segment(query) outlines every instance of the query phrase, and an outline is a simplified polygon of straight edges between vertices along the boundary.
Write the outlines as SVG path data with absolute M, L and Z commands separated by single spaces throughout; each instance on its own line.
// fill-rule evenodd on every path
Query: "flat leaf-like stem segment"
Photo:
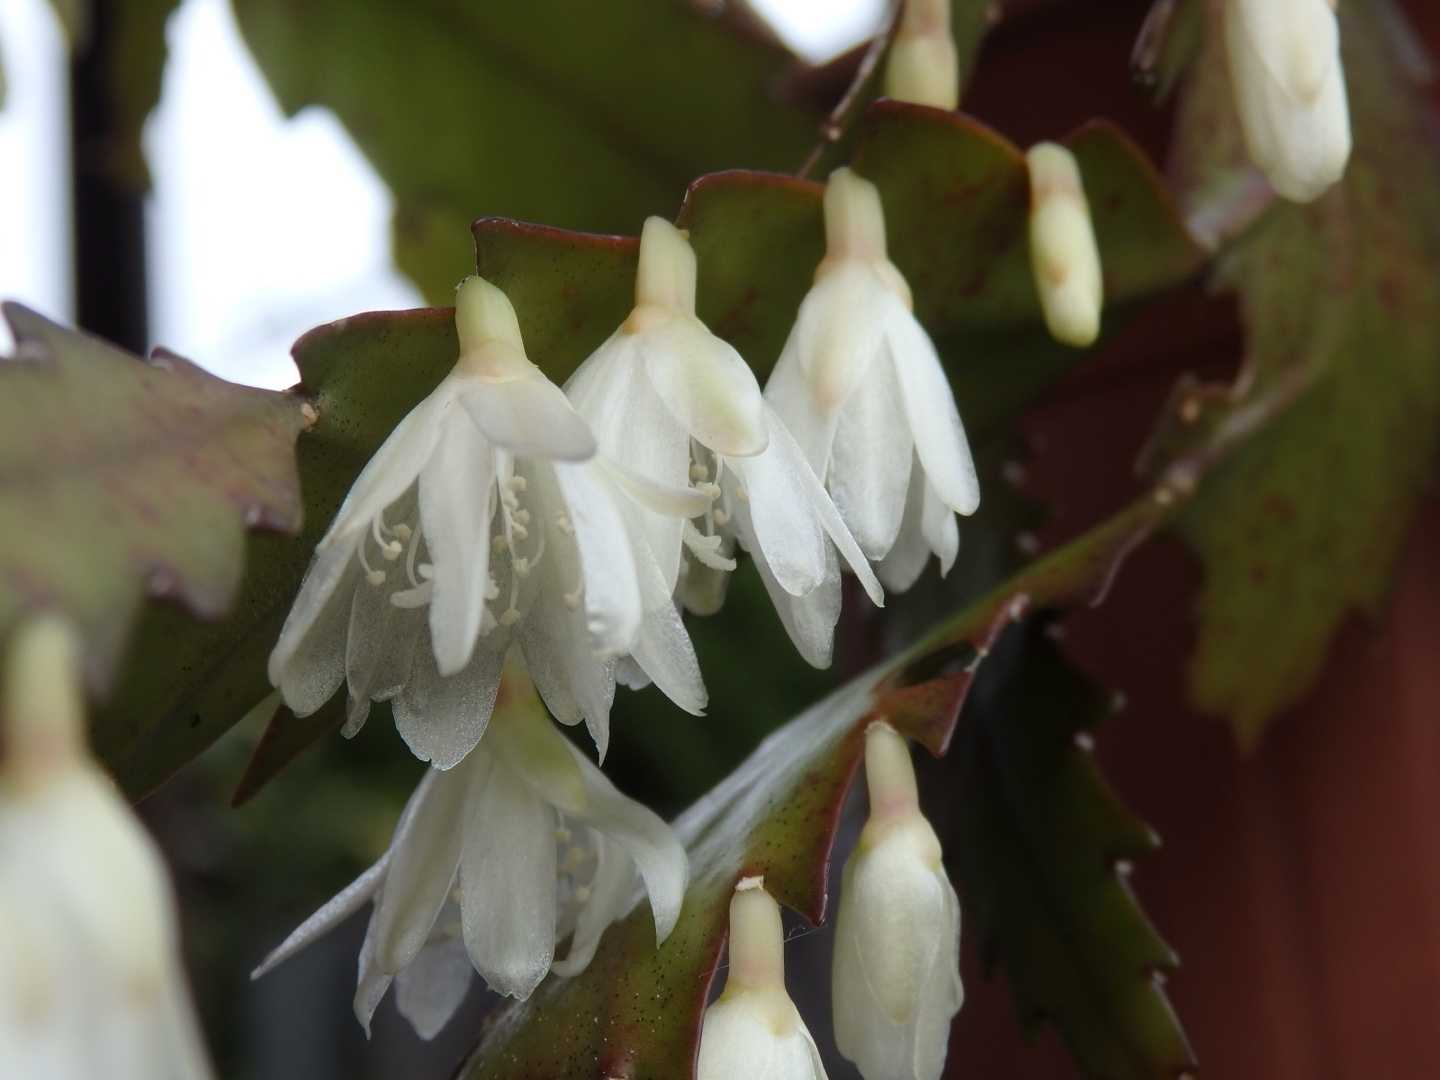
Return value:
M 203 619 L 216 620 L 229 609 L 241 579 L 247 527 L 294 533 L 303 513 L 293 454 L 306 406 L 299 397 L 229 384 L 176 355 L 160 352 L 146 362 L 93 337 L 66 329 L 19 305 L 6 303 L 2 310 L 16 337 L 15 356 L 0 359 L 0 427 L 5 443 L 0 470 L 0 636 L 28 612 L 57 608 L 73 620 L 84 636 L 90 683 L 101 692 L 109 690 L 132 623 L 145 593 L 172 599 Z M 112 732 L 113 741 L 123 741 L 127 732 Z
M 1199 708 L 1228 716 L 1242 745 L 1254 745 L 1268 721 L 1307 692 L 1348 613 L 1376 614 L 1440 444 L 1440 177 L 1430 111 L 1406 73 L 1382 19 L 1401 17 L 1378 3 L 1350 2 L 1339 7 L 1355 139 L 1354 153 L 1342 183 L 1307 208 L 1279 202 L 1227 252 L 1219 267 L 1219 283 L 1238 293 L 1248 338 L 1245 367 L 1235 386 L 1181 385 L 1152 455 L 1158 462 L 1206 446 L 1246 442 L 1211 479 L 1179 525 L 1205 565 L 1197 647 L 1190 669 L 1190 694 Z M 1236 230 L 1237 193 L 1254 190 L 1257 175 L 1243 163 L 1219 27 L 1214 27 L 1185 95 L 1178 138 L 1181 176 L 1193 216 L 1219 236 Z
M 1170 513 L 1173 501 L 1151 497 L 1032 567 L 950 620 L 905 654 L 855 680 L 768 737 L 739 768 L 675 823 L 691 856 L 692 880 L 679 923 L 667 943 L 656 949 L 650 914 L 642 906 L 607 932 L 588 970 L 578 978 L 547 980 L 529 1001 L 504 1006 L 460 1075 L 468 1080 L 686 1077 L 692 1075 L 701 1015 L 722 951 L 729 897 L 738 878 L 761 873 L 774 896 L 816 923 L 825 916 L 828 863 L 841 807 L 862 759 L 864 727 L 882 718 L 938 755 L 946 750 L 973 678 L 1006 626 L 1033 611 L 1087 602 L 1101 592 L 1120 559 Z M 986 938 L 994 942 L 1030 1016 L 1040 1009 L 1059 1024 L 1087 1073 L 1120 1078 L 1170 1078 L 1194 1066 L 1187 1042 L 1152 972 L 1172 968 L 1176 960 L 1139 911 L 1118 873 L 1116 860 L 1131 857 L 1154 843 L 1150 833 L 1109 792 L 1073 733 L 1090 723 L 1093 692 L 1046 652 L 1039 662 L 1061 668 L 1062 682 L 1044 684 L 1051 697 L 1037 699 L 1026 668 L 1019 675 L 1028 715 L 1003 718 L 1024 732 L 964 726 L 962 771 L 976 805 L 973 827 L 986 833 L 961 869 Z M 1058 777 L 1060 786 L 1034 791 L 1035 804 L 1017 805 L 1013 785 L 1049 784 Z

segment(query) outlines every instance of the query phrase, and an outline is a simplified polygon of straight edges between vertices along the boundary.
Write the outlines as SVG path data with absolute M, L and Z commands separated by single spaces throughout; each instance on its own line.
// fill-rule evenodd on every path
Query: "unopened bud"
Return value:
M 84 706 L 78 643 L 72 626 L 59 616 L 46 614 L 22 623 L 14 632 L 5 662 L 3 703 L 0 707 L 0 761 L 5 782 L 21 786 L 44 782 L 46 778 L 84 760 Z
M 1032 270 L 1047 325 L 1055 339 L 1073 346 L 1088 346 L 1098 338 L 1103 298 L 1103 282 L 1099 252 L 1078 165 L 1071 151 L 1055 143 L 1041 143 L 1027 153 L 1030 179 L 1031 201 L 1029 237 Z
M 958 56 L 950 25 L 950 0 L 906 0 L 900 23 L 888 59 L 885 82 L 886 95 L 895 100 L 929 106 L 949 111 L 958 108 L 959 90 Z

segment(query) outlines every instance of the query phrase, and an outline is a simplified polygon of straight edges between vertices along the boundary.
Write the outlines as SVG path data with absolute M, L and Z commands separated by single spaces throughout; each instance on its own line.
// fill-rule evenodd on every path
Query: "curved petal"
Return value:
M 918 456 L 932 485 L 944 503 L 960 514 L 971 514 L 978 508 L 980 496 L 977 475 L 953 394 L 931 339 L 899 299 L 894 298 L 886 318 L 887 341 Z
M 673 929 L 679 914 L 689 874 L 688 857 L 672 829 L 657 815 L 641 804 L 621 794 L 596 766 L 568 742 L 565 747 L 573 755 L 584 781 L 588 801 L 583 810 L 572 815 L 616 843 L 635 862 L 648 894 L 657 930 L 657 943 L 663 942 Z
M 556 863 L 556 814 L 511 771 L 499 762 L 483 784 L 476 784 L 464 814 L 464 845 L 459 877 L 463 937 L 470 960 L 494 991 L 523 1000 L 533 992 L 550 968 L 555 944 L 557 876 Z
M 483 784 L 487 757 L 476 753 L 472 767 L 446 772 L 429 769 L 404 810 L 391 844 L 389 869 L 378 897 L 370 928 L 374 936 L 374 964 L 381 973 L 392 975 L 414 959 L 429 936 L 451 890 L 460 860 L 462 841 L 461 817 L 472 781 Z
M 539 372 L 529 376 L 497 382 L 475 378 L 465 379 L 459 393 L 459 400 L 477 427 L 491 443 L 518 455 L 564 461 L 582 461 L 591 458 L 597 450 L 596 437 L 561 389 Z
M 877 575 L 888 591 L 896 593 L 907 591 L 919 577 L 930 557 L 931 549 L 924 531 L 924 513 L 926 505 L 926 485 L 923 471 L 917 458 L 913 462 L 912 470 L 907 486 L 905 511 L 900 530 L 892 547 L 884 559 L 876 567 Z
M 421 529 L 431 559 L 433 589 L 429 618 L 434 654 L 441 673 L 450 676 L 466 666 L 481 629 L 489 584 L 489 553 L 491 521 L 491 495 L 496 479 L 496 453 L 475 426 L 460 416 L 452 415 L 418 483 Z
M 416 757 L 439 770 L 449 770 L 459 764 L 477 745 L 486 731 L 497 698 L 506 642 L 505 636 L 496 630 L 482 641 L 465 667 L 452 677 L 440 675 L 432 650 L 418 648 L 409 681 L 393 701 L 392 708 L 397 730 Z
M 582 600 L 587 626 L 597 652 L 604 657 L 626 653 L 639 633 L 642 616 L 641 597 L 631 539 L 603 474 L 586 465 L 556 465 L 553 472 L 572 524 L 584 587 Z
M 428 661 L 434 662 L 429 653 L 425 614 L 422 609 L 401 607 L 391 602 L 392 590 L 362 582 L 354 588 L 347 632 L 345 636 L 345 678 L 349 689 L 350 707 L 345 732 L 350 737 L 359 730 L 372 701 L 388 700 L 400 692 L 410 679 L 417 645 L 424 636 Z
M 671 414 L 690 435 L 707 448 L 726 457 L 749 457 L 765 451 L 768 437 L 760 388 L 751 369 L 731 346 L 711 333 L 698 319 L 677 316 L 636 334 L 649 381 Z
M 939 875 L 945 896 L 945 923 L 940 949 L 920 995 L 919 1009 L 914 1023 L 913 1044 L 913 1071 L 917 1080 L 938 1080 L 943 1071 L 948 1045 L 951 1022 L 962 1006 L 964 997 L 959 971 L 960 906 L 953 887 L 943 873 Z
M 345 677 L 346 637 L 352 596 L 355 590 L 365 586 L 353 546 L 338 544 L 317 552 L 268 661 L 268 677 L 287 705 L 298 716 L 307 716 L 319 709 L 338 690 Z
M 357 986 L 353 1001 L 353 1010 L 367 1037 L 371 1034 L 373 1015 L 393 980 L 393 975 L 381 970 L 375 959 L 376 925 L 373 916 L 367 928 L 358 961 Z
M 602 457 L 599 464 L 620 488 L 624 496 L 645 510 L 662 516 L 686 519 L 702 516 L 711 506 L 712 498 L 692 487 L 673 487 L 660 483 Z
M 383 857 L 364 872 L 353 882 L 309 917 L 263 960 L 251 973 L 251 979 L 258 979 L 284 961 L 336 927 L 372 899 L 384 881 L 390 858 L 388 851 Z
M 770 417 L 770 445 L 766 452 L 753 458 L 737 458 L 726 463 L 743 484 L 745 504 L 755 545 L 763 555 L 772 575 L 785 591 L 798 596 L 813 590 L 824 578 L 827 546 L 819 519 L 815 511 L 806 477 L 816 489 L 819 485 L 796 445 L 777 418 Z
M 959 532 L 954 513 L 941 499 L 930 483 L 926 482 L 924 486 L 924 497 L 922 517 L 922 529 L 927 543 L 940 560 L 941 576 L 947 575 L 953 565 L 959 550 Z
M 885 363 L 874 365 L 869 376 L 841 409 L 826 486 L 840 515 L 869 559 L 882 559 L 893 546 L 901 526 L 914 453 L 914 446 L 893 365 Z
M 817 669 L 827 669 L 833 660 L 833 639 L 842 604 L 842 592 L 838 560 L 833 549 L 827 549 L 827 573 L 823 581 L 803 597 L 793 596 L 779 585 L 762 557 L 756 556 L 754 562 L 771 601 L 788 635 L 803 659 Z
M 564 603 L 561 589 L 550 587 L 541 591 L 523 625 L 520 640 L 527 665 L 548 706 L 553 699 L 562 709 L 551 708 L 559 721 L 572 723 L 583 717 L 602 759 L 608 746 L 610 708 L 613 702 L 615 660 L 598 658 L 581 618 Z M 566 707 L 573 702 L 573 711 Z
M 399 1011 L 410 1023 L 421 1039 L 432 1040 L 448 1022 L 462 1003 L 473 979 L 474 972 L 463 944 L 454 938 L 427 943 L 414 960 L 396 975 L 396 1004 Z
M 812 469 L 823 482 L 827 475 L 840 409 L 822 410 L 816 402 L 800 357 L 802 336 L 798 320 L 765 385 L 764 398 L 795 438 Z
M 627 913 L 633 901 L 636 878 L 634 866 L 628 855 L 599 833 L 591 830 L 595 845 L 596 870 L 589 884 L 590 895 L 580 908 L 570 946 L 565 958 L 553 961 L 551 970 L 562 977 L 572 977 L 584 971 L 592 958 L 604 931 L 613 922 Z

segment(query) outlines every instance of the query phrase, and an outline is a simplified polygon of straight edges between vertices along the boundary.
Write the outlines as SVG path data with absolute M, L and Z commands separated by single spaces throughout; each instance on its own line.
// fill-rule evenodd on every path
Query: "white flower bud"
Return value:
M 959 90 L 959 71 L 957 51 L 951 31 L 950 0 L 906 0 L 899 27 L 891 47 L 886 70 L 885 94 L 892 99 L 929 106 L 949 111 L 958 108 Z
M 1249 153 L 1279 195 L 1300 203 L 1314 200 L 1342 177 L 1351 151 L 1351 132 L 1338 26 L 1332 3 L 1322 0 L 1226 0 L 1224 19 L 1227 50 L 1237 106 Z
M 904 739 L 884 722 L 871 725 L 866 735 L 866 771 L 872 815 L 844 869 L 832 975 L 832 998 L 837 1046 L 842 1054 L 857 1065 L 865 1080 L 937 1080 L 944 1067 L 950 1022 L 964 999 L 958 971 L 959 904 L 942 866 L 940 843 L 918 807 L 913 769 Z
M 111 784 L 85 752 L 83 710 L 76 642 L 68 625 L 48 616 L 19 628 L 9 651 L 0 720 L 4 746 L 0 769 L 0 1076 L 79 1080 L 99 1076 L 141 1076 L 158 1080 L 197 1080 L 211 1076 L 180 968 L 174 903 L 160 853 Z
M 730 905 L 729 968 L 724 992 L 705 1012 L 696 1072 L 697 1080 L 825 1080 L 826 1074 L 813 1040 L 785 989 L 782 927 L 778 905 L 764 889 L 761 878 L 745 878 L 737 886 Z
M 1078 166 L 1072 152 L 1056 143 L 1039 143 L 1027 155 L 1031 186 L 1030 251 L 1032 270 L 1048 328 L 1059 342 L 1080 347 L 1088 346 L 1098 338 L 1103 298 L 1103 282 L 1099 252 Z

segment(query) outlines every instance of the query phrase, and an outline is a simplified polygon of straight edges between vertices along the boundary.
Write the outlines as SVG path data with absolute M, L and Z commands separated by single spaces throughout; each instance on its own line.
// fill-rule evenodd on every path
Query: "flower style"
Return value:
M 669 590 L 677 588 L 684 554 L 703 570 L 733 570 L 730 552 L 736 539 L 753 557 L 792 640 L 811 664 L 828 666 L 840 601 L 840 557 L 850 564 L 876 605 L 884 602 L 881 590 L 863 555 L 789 431 L 766 402 L 749 367 L 732 347 L 711 333 L 696 315 L 696 258 L 683 233 L 661 218 L 648 218 L 641 237 L 635 308 L 622 325 L 577 371 L 565 388 L 578 411 L 592 426 L 600 446 L 630 498 L 632 515 L 642 522 Z M 687 486 L 708 500 L 703 516 L 676 517 L 671 494 Z
M 1348 103 L 1334 0 L 1225 0 L 1224 23 L 1230 71 L 1244 136 L 1252 159 L 1282 197 L 1304 203 L 1316 199 L 1343 176 L 1352 147 Z
M 398 1007 L 423 1038 L 432 1038 L 455 1013 L 469 985 L 471 966 L 495 991 L 524 1000 L 551 970 L 568 977 L 586 968 L 606 927 L 633 907 L 638 878 L 648 892 L 659 943 L 669 935 L 677 920 L 688 877 L 688 858 L 670 828 L 651 811 L 624 796 L 549 722 L 521 668 L 512 661 L 487 737 L 456 769 L 430 769 L 404 809 L 387 854 L 298 928 L 253 974 L 257 978 L 322 935 L 371 900 L 375 904 L 361 954 L 355 1012 L 367 1032 L 376 1007 L 394 980 Z M 557 943 L 571 935 L 571 945 L 563 960 L 554 958 Z
M 603 755 L 618 657 L 630 653 L 682 707 L 698 713 L 706 701 L 692 647 L 673 606 L 653 601 L 655 569 L 647 548 L 620 513 L 608 473 L 595 465 L 595 438 L 561 392 L 525 355 L 514 310 L 502 292 L 479 277 L 470 277 L 457 291 L 456 322 L 461 352 L 452 373 L 398 425 L 360 475 L 322 541 L 270 659 L 269 677 L 296 714 L 311 714 L 349 682 L 348 735 L 360 730 L 373 701 L 392 700 L 397 727 L 416 755 L 442 769 L 454 766 L 479 741 L 493 709 L 504 657 L 512 640 L 520 641 L 548 704 L 567 724 L 585 719 Z M 680 492 L 670 501 L 692 511 L 703 504 L 692 492 Z
M 1057 143 L 1040 143 L 1027 152 L 1031 194 L 1029 245 L 1033 276 L 1049 331 L 1057 341 L 1078 347 L 1090 346 L 1099 336 L 1103 298 L 1103 280 L 1099 251 L 1078 164 L 1072 152 Z
M 778 905 L 763 887 L 763 878 L 743 878 L 732 896 L 729 915 L 728 974 L 722 994 L 704 1013 L 696 1072 L 697 1080 L 825 1080 L 826 1074 L 815 1043 L 785 988 L 782 926 Z
M 912 313 L 909 285 L 887 256 L 883 209 L 875 186 L 843 167 L 831 175 L 824 197 L 827 249 L 764 394 L 798 441 L 812 470 L 823 480 L 842 517 L 890 590 L 902 591 L 914 584 L 931 552 L 940 557 L 942 574 L 948 571 L 958 553 L 959 533 L 953 513 L 972 514 L 979 504 L 978 481 L 956 403 L 932 342 Z
M 964 1000 L 959 974 L 959 903 L 943 868 L 939 841 L 918 807 L 914 771 L 904 739 L 888 725 L 878 721 L 867 730 L 865 768 L 870 797 L 870 817 L 843 871 L 832 974 L 832 997 L 837 1045 L 842 1054 L 857 1065 L 865 1080 L 938 1080 L 944 1067 L 950 1022 Z
M 0 711 L 5 751 L 0 768 L 0 1053 L 0 1077 L 86 1080 L 100 1075 L 149 1080 L 207 1080 L 212 1076 L 181 969 L 175 905 L 160 852 L 86 750 L 76 642 L 69 627 L 47 615 L 15 631 Z

